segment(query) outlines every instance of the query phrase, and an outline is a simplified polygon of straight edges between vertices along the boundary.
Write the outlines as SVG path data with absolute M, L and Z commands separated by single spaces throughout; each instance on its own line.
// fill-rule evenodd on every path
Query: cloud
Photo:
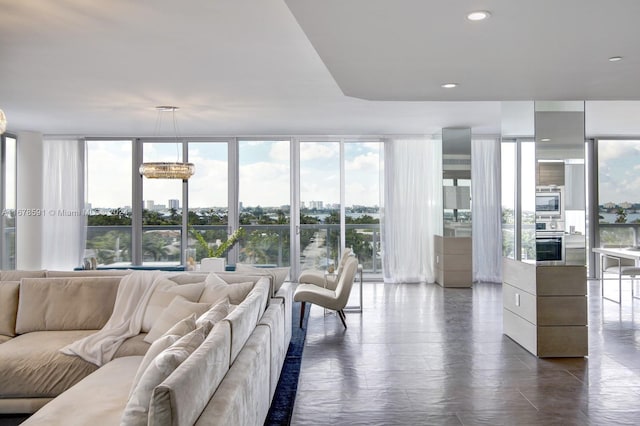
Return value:
M 606 162 L 621 158 L 640 155 L 640 145 L 638 141 L 626 140 L 613 140 L 609 141 L 605 140 L 601 140 L 598 144 L 598 158 L 599 162 Z
M 364 155 L 357 156 L 350 160 L 346 161 L 345 166 L 346 170 L 377 170 L 379 166 L 380 159 L 378 154 L 373 152 L 369 152 Z
M 240 171 L 240 201 L 246 206 L 277 206 L 290 204 L 290 173 L 288 165 L 277 164 L 266 162 L 257 162 L 241 166 Z
M 271 144 L 271 148 L 269 152 L 269 158 L 275 161 L 280 163 L 284 163 L 288 164 L 290 160 L 290 141 L 278 141 Z
M 87 155 L 87 202 L 91 203 L 93 208 L 110 208 L 121 207 L 132 204 L 132 193 L 131 172 L 132 168 L 131 159 L 132 152 L 131 141 L 91 141 L 87 143 L 88 148 Z
M 302 142 L 300 145 L 300 158 L 301 162 L 310 160 L 333 159 L 339 159 L 340 147 L 339 143 L 333 142 Z

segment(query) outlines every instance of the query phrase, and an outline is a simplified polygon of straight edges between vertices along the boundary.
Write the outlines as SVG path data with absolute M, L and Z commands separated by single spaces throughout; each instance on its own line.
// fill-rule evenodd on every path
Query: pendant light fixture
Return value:
M 145 177 L 151 179 L 177 179 L 188 180 L 195 172 L 195 165 L 191 163 L 175 161 L 177 162 L 150 162 L 142 163 L 139 169 L 140 174 Z M 158 116 L 157 126 L 159 126 L 161 119 L 161 115 L 166 112 L 171 112 L 173 121 L 174 132 L 176 140 L 177 156 L 178 161 L 180 157 L 179 152 L 179 147 L 177 127 L 175 112 L 180 108 L 175 106 L 166 106 L 157 106 Z

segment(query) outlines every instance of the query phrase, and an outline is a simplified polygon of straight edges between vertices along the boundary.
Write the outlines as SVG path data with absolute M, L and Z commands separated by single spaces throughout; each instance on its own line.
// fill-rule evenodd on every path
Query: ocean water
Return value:
M 600 213 L 599 215 L 603 217 L 605 219 L 600 219 L 600 222 L 611 223 L 615 223 L 617 216 L 615 213 Z M 627 223 L 631 223 L 637 220 L 640 220 L 640 214 L 638 213 L 633 213 L 631 214 L 627 214 L 626 224 Z

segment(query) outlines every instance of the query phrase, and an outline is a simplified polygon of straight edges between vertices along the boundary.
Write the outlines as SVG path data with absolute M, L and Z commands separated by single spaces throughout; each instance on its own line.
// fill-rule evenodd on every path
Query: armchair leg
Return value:
M 338 310 L 337 312 L 342 322 L 345 329 L 347 329 L 346 320 L 345 314 L 343 310 Z
M 306 306 L 306 302 L 302 301 L 301 304 L 300 318 L 300 322 L 299 327 L 302 328 L 303 328 L 303 323 L 305 311 Z

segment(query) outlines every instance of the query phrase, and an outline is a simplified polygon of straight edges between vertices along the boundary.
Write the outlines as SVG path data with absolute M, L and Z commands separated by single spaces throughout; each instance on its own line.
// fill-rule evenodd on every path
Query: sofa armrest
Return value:
M 293 295 L 295 284 L 290 282 L 285 282 L 275 295 L 274 298 L 283 300 L 284 306 L 284 312 L 285 342 L 285 348 L 288 348 L 291 339 L 292 333 L 292 315 Z

